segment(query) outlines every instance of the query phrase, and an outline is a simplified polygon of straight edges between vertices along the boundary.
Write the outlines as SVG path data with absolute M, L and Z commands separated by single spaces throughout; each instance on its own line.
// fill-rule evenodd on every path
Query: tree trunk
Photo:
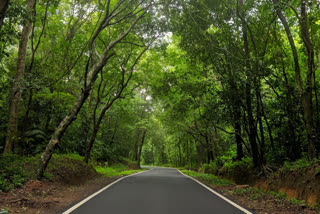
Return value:
M 313 74 L 314 58 L 313 47 L 310 38 L 307 25 L 307 17 L 305 1 L 301 0 L 301 17 L 300 21 L 301 33 L 308 55 L 308 68 L 306 82 L 306 89 L 304 94 L 304 91 L 302 81 L 298 55 L 294 40 L 292 36 L 290 28 L 288 23 L 279 6 L 278 0 L 273 0 L 276 10 L 277 14 L 280 19 L 282 24 L 284 27 L 291 47 L 292 53 L 294 59 L 296 79 L 297 83 L 300 100 L 302 107 L 303 107 L 304 123 L 307 134 L 308 144 L 308 158 L 313 159 L 316 155 L 315 146 L 313 138 L 313 134 L 314 130 L 312 116 L 313 116 L 312 103 L 312 78 Z
M 91 89 L 91 87 L 90 87 L 85 90 L 82 91 L 79 97 L 73 106 L 72 109 L 66 117 L 61 121 L 59 125 L 55 130 L 45 150 L 42 154 L 40 160 L 40 164 L 39 168 L 37 172 L 37 176 L 38 178 L 42 178 L 46 168 L 51 158 L 56 145 L 60 142 L 60 140 L 62 137 L 67 128 L 76 118 L 82 106 L 89 95 L 89 93 Z
M 300 21 L 301 31 L 301 35 L 307 51 L 307 55 L 308 59 L 307 68 L 306 88 L 304 98 L 304 116 L 305 124 L 307 132 L 308 144 L 308 158 L 311 160 L 316 157 L 316 149 L 314 139 L 314 133 L 313 114 L 312 93 L 314 69 L 314 53 L 313 46 L 312 42 L 310 38 L 307 22 L 307 11 L 306 4 L 305 0 L 301 0 L 301 17 Z
M 3 23 L 3 21 L 5 17 L 8 7 L 9 3 L 9 0 L 1 0 L 0 3 L 0 30 L 1 30 Z
M 139 146 L 138 152 L 137 163 L 140 169 L 140 165 L 142 150 L 145 140 L 145 138 L 147 131 L 148 130 L 144 130 L 142 136 L 141 142 Z
M 237 148 L 237 160 L 241 160 L 244 156 L 242 143 L 241 134 L 241 115 L 240 106 L 238 102 L 238 100 L 236 105 L 235 103 L 234 110 L 234 124 L 235 136 Z
M 19 46 L 17 64 L 17 68 L 15 76 L 13 83 L 12 90 L 10 98 L 9 113 L 8 127 L 6 141 L 4 150 L 3 154 L 11 153 L 13 149 L 13 145 L 17 146 L 18 140 L 18 117 L 21 94 L 23 90 L 24 84 L 24 75 L 26 55 L 29 37 L 31 30 L 32 25 L 29 19 L 26 19 L 24 24 L 19 42 Z M 27 6 L 28 10 L 32 11 L 35 6 L 35 0 L 27 0 Z
M 40 160 L 40 165 L 37 172 L 37 177 L 42 178 L 46 168 L 51 158 L 54 151 L 55 146 L 59 143 L 64 133 L 68 127 L 76 118 L 78 114 L 84 103 L 88 97 L 99 72 L 107 64 L 108 60 L 116 54 L 112 49 L 127 36 L 138 22 L 139 20 L 143 18 L 147 11 L 145 10 L 137 16 L 130 24 L 130 26 L 115 39 L 106 44 L 102 53 L 102 55 L 98 56 L 95 47 L 96 40 L 100 34 L 106 27 L 110 25 L 110 21 L 116 16 L 109 16 L 110 14 L 106 12 L 105 16 L 93 35 L 88 42 L 90 56 L 88 60 L 85 72 L 85 76 L 84 85 L 78 98 L 68 115 L 63 119 L 55 130 L 45 150 L 42 154 Z M 93 63 L 89 71 L 89 64 L 90 60 Z M 140 57 L 145 52 L 143 52 L 138 56 Z M 134 70 L 132 65 L 130 70 Z
M 246 90 L 246 101 L 248 118 L 249 132 L 249 140 L 251 148 L 252 157 L 253 159 L 254 167 L 259 167 L 260 165 L 259 157 L 259 153 L 256 140 L 257 135 L 256 128 L 253 116 L 251 98 L 251 88 L 249 83 L 247 83 Z
M 247 27 L 246 23 L 243 19 L 244 16 L 238 11 L 238 15 L 241 20 L 242 24 L 242 30 L 243 38 L 245 53 L 245 61 L 247 80 L 245 89 L 246 97 L 246 103 L 248 119 L 249 131 L 249 140 L 251 147 L 254 167 L 259 167 L 260 165 L 259 157 L 259 153 L 256 140 L 257 134 L 257 132 L 253 115 L 252 104 L 252 98 L 251 91 L 252 85 L 251 85 L 253 72 L 251 72 L 250 59 L 249 46 L 247 32 Z M 241 9 L 243 5 L 243 0 L 239 0 L 238 5 Z
M 29 125 L 29 114 L 31 106 L 33 96 L 33 92 L 32 88 L 29 89 L 28 102 L 26 108 L 26 112 L 24 117 L 23 120 L 21 135 L 21 144 L 18 151 L 19 155 L 23 155 L 23 154 L 25 147 L 25 133 L 28 129 Z
M 269 137 L 270 142 L 272 150 L 275 151 L 274 142 L 272 134 L 272 130 L 269 123 L 266 113 L 264 109 L 264 106 L 262 101 L 261 94 L 259 97 L 261 108 L 261 112 L 265 122 L 267 126 Z
M 136 130 L 136 141 L 134 147 L 134 160 L 137 161 L 138 159 L 138 152 L 139 144 L 140 134 L 140 130 L 138 127 Z
M 288 118 L 288 123 L 289 135 L 287 136 L 289 140 L 288 145 L 286 145 L 287 156 L 288 156 L 291 161 L 294 161 L 300 158 L 301 158 L 301 149 L 300 144 L 297 140 L 296 137 L 296 133 L 295 128 L 296 130 L 295 122 L 296 118 L 296 114 L 294 110 L 294 103 L 296 102 L 293 102 L 294 97 L 293 92 L 294 94 L 294 89 L 289 83 L 287 76 L 283 59 L 283 57 L 281 57 L 283 75 L 285 79 L 285 87 L 286 101 L 286 105 L 285 107 L 287 112 Z
M 94 126 L 92 134 L 88 143 L 87 144 L 85 156 L 84 160 L 86 164 L 87 163 L 88 163 L 90 157 L 90 153 L 96 138 L 97 132 L 98 134 L 99 126 L 101 124 L 94 124 Z
M 260 85 L 259 81 L 260 81 L 259 79 L 257 84 L 256 82 L 256 91 L 257 109 L 257 119 L 259 126 L 260 135 L 261 139 L 260 146 L 260 162 L 261 164 L 265 164 L 266 162 L 264 161 L 266 161 L 264 157 L 265 153 L 265 142 L 264 129 L 262 119 L 262 109 L 261 111 L 262 102 L 260 89 Z

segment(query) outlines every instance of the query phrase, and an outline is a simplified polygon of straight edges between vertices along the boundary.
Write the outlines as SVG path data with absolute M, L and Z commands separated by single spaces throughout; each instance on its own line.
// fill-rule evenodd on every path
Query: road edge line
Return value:
M 69 214 L 91 199 L 97 195 L 104 191 L 113 185 L 124 179 L 129 177 L 132 176 L 146 172 L 147 172 L 153 169 L 149 169 L 144 171 L 135 173 L 130 175 L 125 176 L 118 179 L 104 187 L 92 194 L 88 196 L 84 199 L 79 202 L 62 213 L 63 214 Z
M 217 192 L 207 186 L 201 182 L 194 178 L 190 176 L 186 175 L 178 169 L 177 169 L 181 174 L 196 182 L 208 190 L 212 193 L 224 200 L 235 207 L 247 214 L 253 214 L 253 213 L 242 207 L 229 199 Z

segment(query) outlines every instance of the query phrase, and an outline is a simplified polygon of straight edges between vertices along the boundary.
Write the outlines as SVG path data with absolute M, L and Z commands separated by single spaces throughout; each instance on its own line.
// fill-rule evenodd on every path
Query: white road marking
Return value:
M 153 169 L 148 170 L 136 173 L 122 177 L 108 185 L 96 192 L 84 199 L 70 208 L 61 214 L 68 214 L 80 207 L 80 206 L 88 201 L 94 197 L 110 187 L 123 179 L 128 178 L 128 177 L 143 173 L 152 170 Z
M 187 175 L 186 175 L 183 173 L 178 169 L 177 169 L 181 174 L 191 179 L 199 184 L 211 192 L 219 197 L 232 205 L 242 211 L 246 214 L 252 214 L 254 213 L 250 212 L 237 204 L 220 194 L 215 191 L 212 189 L 208 187 L 207 186 L 196 179 Z

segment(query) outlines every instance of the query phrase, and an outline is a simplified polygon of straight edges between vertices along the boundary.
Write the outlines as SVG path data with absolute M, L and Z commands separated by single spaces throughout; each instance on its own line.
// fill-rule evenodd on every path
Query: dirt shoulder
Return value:
M 255 213 L 262 214 L 313 214 L 320 213 L 315 210 L 307 207 L 299 201 L 291 201 L 287 199 L 282 195 L 274 193 L 265 192 L 247 185 L 222 186 L 209 185 L 214 189 L 233 201 L 242 206 L 249 209 Z
M 230 199 L 241 206 L 248 209 L 254 213 L 261 214 L 313 214 L 320 213 L 318 209 L 314 209 L 306 205 L 305 201 L 301 201 L 294 199 L 288 199 L 287 195 L 283 193 L 270 192 L 266 191 L 247 185 L 237 185 L 230 181 L 216 176 L 212 174 L 203 173 L 187 170 L 182 170 L 183 173 L 196 179 L 200 181 L 226 197 Z
M 8 211 L 8 214 L 15 213 L 38 214 L 50 214 L 59 213 L 72 204 L 81 200 L 105 186 L 120 178 L 120 176 L 115 177 L 102 177 L 91 180 L 81 185 L 70 185 L 62 184 L 57 182 L 53 182 L 46 180 L 39 181 L 37 180 L 32 180 L 23 185 L 23 187 L 18 189 L 14 189 L 7 193 L 0 192 L 0 209 Z

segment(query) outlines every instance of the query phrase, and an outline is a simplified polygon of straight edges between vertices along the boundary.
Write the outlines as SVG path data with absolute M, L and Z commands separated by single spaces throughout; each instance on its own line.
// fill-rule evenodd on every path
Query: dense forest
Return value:
M 115 163 L 131 160 L 139 165 L 180 166 L 191 168 L 209 167 L 215 170 L 237 163 L 246 164 L 264 175 L 284 165 L 296 162 L 307 165 L 317 161 L 320 150 L 320 77 L 319 71 L 320 33 L 320 2 L 316 0 L 201 0 L 195 1 L 179 0 L 0 0 L 0 146 L 1 160 L 10 157 L 36 157 L 38 166 L 34 173 L 39 179 L 43 176 L 53 154 L 75 153 L 81 155 L 86 163 L 92 161 Z

